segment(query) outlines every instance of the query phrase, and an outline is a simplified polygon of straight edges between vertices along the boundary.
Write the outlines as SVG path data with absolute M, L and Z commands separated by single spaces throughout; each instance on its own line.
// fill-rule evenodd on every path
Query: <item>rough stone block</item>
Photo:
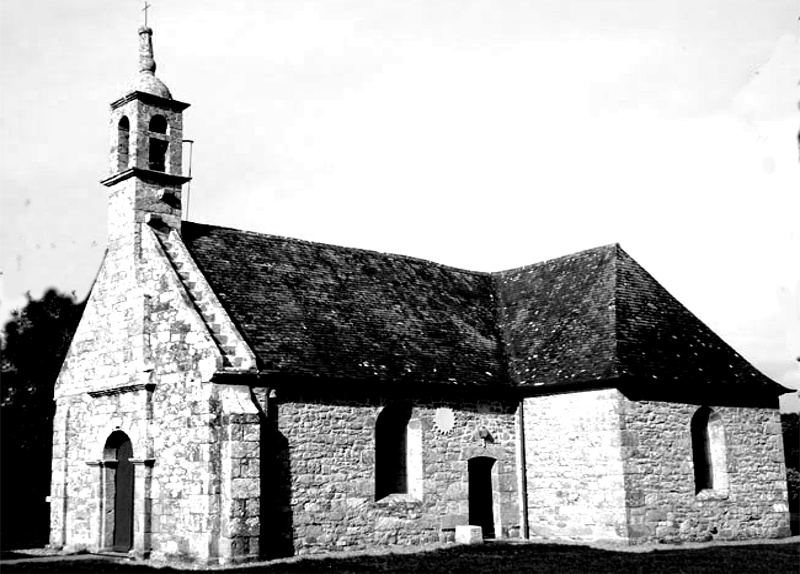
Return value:
M 468 525 L 468 518 L 466 515 L 458 514 L 449 514 L 441 517 L 440 528 L 443 529 L 453 529 L 461 525 Z
M 260 492 L 260 485 L 258 479 L 246 478 L 238 478 L 232 480 L 231 493 L 234 498 L 254 498 L 259 496 Z
M 646 522 L 658 522 L 666 520 L 666 512 L 662 510 L 653 509 L 655 510 L 650 510 L 646 512 L 645 519 Z
M 232 445 L 232 449 L 231 454 L 232 458 L 258 458 L 260 454 L 259 443 L 255 442 L 234 442 Z
M 260 441 L 260 436 L 261 430 L 258 424 L 249 423 L 242 425 L 241 436 L 242 440 L 247 441 Z
M 483 543 L 483 535 L 481 526 L 469 525 L 457 525 L 455 528 L 455 537 L 456 543 L 463 544 L 476 544 Z
M 247 478 L 252 477 L 256 477 L 260 476 L 260 460 L 243 459 L 240 466 L 240 472 L 239 476 Z

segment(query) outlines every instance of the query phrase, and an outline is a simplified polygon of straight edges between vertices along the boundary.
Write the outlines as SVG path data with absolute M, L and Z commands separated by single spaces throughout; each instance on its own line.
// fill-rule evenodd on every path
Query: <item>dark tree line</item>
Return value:
M 2 355 L 0 359 L 0 543 L 3 549 L 24 546 L 42 546 L 48 542 L 49 506 L 45 499 L 49 495 L 54 407 L 53 397 L 54 385 L 85 305 L 76 301 L 75 294 L 67 295 L 50 288 L 39 300 L 29 296 L 25 306 L 12 312 L 12 317 L 4 327 L 0 344 Z

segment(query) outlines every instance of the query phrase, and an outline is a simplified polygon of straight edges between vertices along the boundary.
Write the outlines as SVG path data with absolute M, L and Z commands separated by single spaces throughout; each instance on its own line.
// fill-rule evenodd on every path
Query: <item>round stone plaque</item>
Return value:
M 434 424 L 437 430 L 443 433 L 449 433 L 454 427 L 454 414 L 451 408 L 437 408 L 434 417 Z

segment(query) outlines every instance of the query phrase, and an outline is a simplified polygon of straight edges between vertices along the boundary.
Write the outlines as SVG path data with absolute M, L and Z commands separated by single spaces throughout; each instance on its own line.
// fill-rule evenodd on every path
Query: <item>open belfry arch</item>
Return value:
M 132 83 L 110 106 L 108 175 L 101 181 L 108 196 L 108 248 L 56 385 L 51 500 L 51 545 L 174 560 L 225 562 L 296 554 L 454 541 L 458 527 L 479 527 L 485 538 L 635 543 L 788 536 L 788 507 L 777 398 L 785 389 L 760 373 L 672 297 L 618 245 L 608 245 L 497 274 L 465 271 L 413 258 L 278 237 L 182 220 L 183 114 L 190 104 L 178 100 L 156 75 L 152 28 L 139 28 L 139 67 Z

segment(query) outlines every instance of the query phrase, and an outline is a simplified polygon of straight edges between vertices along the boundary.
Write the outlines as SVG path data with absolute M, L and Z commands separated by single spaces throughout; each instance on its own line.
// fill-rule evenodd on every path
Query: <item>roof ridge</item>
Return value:
M 480 271 L 458 267 L 411 255 L 376 250 L 367 248 L 347 246 L 331 243 L 311 240 L 276 234 L 266 233 L 206 223 L 184 220 L 181 225 L 196 226 L 230 231 L 256 237 L 294 242 L 300 244 L 334 248 L 363 253 L 373 254 L 434 265 L 438 267 L 480 276 L 498 277 L 508 273 L 514 273 L 572 257 L 593 252 L 600 252 L 613 249 L 624 252 L 618 242 L 602 245 L 547 259 L 518 267 L 497 271 Z
M 493 276 L 494 272 L 472 270 L 441 263 L 427 259 L 410 255 L 342 245 L 287 236 L 240 229 L 224 226 L 188 221 L 183 221 L 181 225 L 197 226 L 234 232 L 254 237 L 258 237 L 267 239 L 287 241 L 306 245 L 324 247 L 361 253 L 378 255 L 390 258 L 401 259 L 407 261 L 423 263 L 435 266 L 439 268 L 452 270 L 477 276 L 489 277 Z
M 621 249 L 620 244 L 618 243 L 611 243 L 598 246 L 551 258 L 537 262 L 517 267 L 494 272 L 490 274 L 501 276 L 505 274 L 516 273 L 541 266 L 547 265 L 554 262 L 590 253 L 608 251 L 612 249 Z

